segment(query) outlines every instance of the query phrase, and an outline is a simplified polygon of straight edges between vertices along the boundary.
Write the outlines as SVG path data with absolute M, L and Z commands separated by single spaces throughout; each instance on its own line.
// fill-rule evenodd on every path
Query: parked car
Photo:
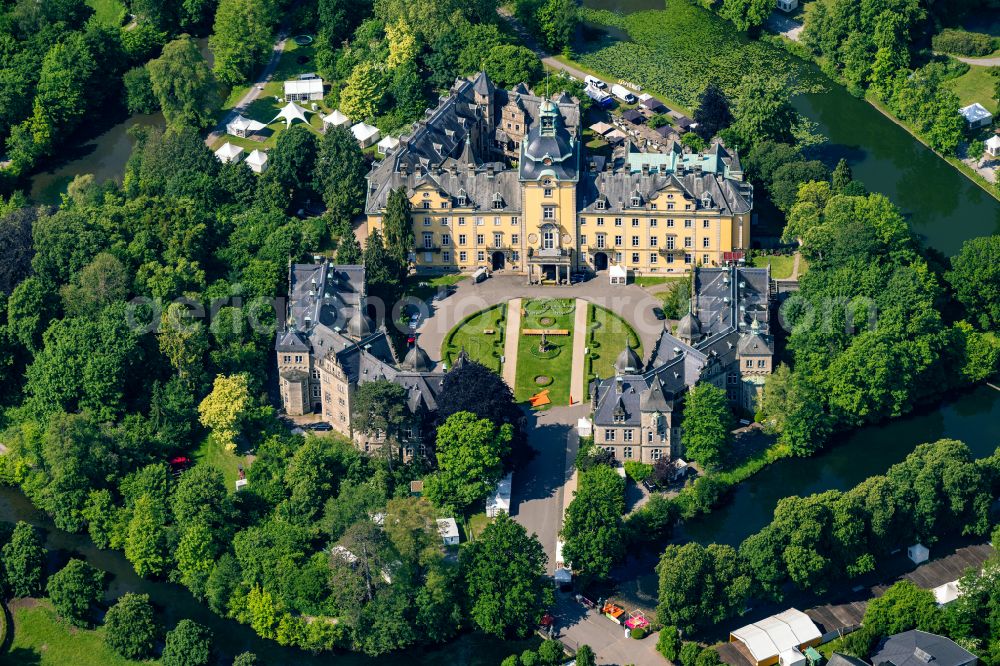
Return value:
M 662 321 L 666 320 L 666 316 L 664 310 L 659 307 L 654 307 L 652 311 L 657 320 Z
M 419 313 L 414 313 L 410 318 L 408 323 L 409 329 L 414 331 L 418 328 L 420 321 L 420 317 Z
M 309 425 L 308 427 L 313 430 L 318 431 L 328 431 L 332 430 L 332 425 L 328 423 L 324 422 L 317 422 Z
M 481 282 L 490 277 L 490 273 L 488 268 L 484 267 L 478 267 L 473 274 L 473 281 L 477 283 Z
M 591 75 L 587 75 L 584 80 L 585 84 L 600 89 L 605 89 L 607 86 L 607 84 L 598 78 Z
M 627 104 L 635 104 L 638 100 L 636 96 L 633 93 L 623 86 L 616 84 L 612 86 L 611 91 L 612 95 Z

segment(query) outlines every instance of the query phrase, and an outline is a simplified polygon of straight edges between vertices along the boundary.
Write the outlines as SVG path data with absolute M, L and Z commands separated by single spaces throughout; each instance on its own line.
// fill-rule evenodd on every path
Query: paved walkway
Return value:
M 270 81 L 271 77 L 277 66 L 285 47 L 286 39 L 282 33 L 274 46 L 270 60 L 256 81 L 252 83 L 250 88 L 231 111 L 223 117 L 204 141 L 210 147 L 226 133 L 226 125 L 258 98 L 262 94 L 264 85 Z
M 414 304 L 421 309 L 421 322 L 417 331 L 420 345 L 434 363 L 441 363 L 441 345 L 452 328 L 465 317 L 488 307 L 517 298 L 580 298 L 611 310 L 631 325 L 641 340 L 645 357 L 649 359 L 664 328 L 664 322 L 657 320 L 652 311 L 654 307 L 662 306 L 661 301 L 642 288 L 632 284 L 626 286 L 610 285 L 605 272 L 588 281 L 569 286 L 527 285 L 524 276 L 498 274 L 478 284 L 469 279 L 459 282 L 454 293 L 440 300 Z M 512 308 L 508 306 L 508 331 L 516 331 L 512 324 Z
M 520 336 L 521 313 L 522 301 L 519 297 L 508 301 L 505 333 L 504 350 L 504 361 L 502 369 L 502 376 L 513 392 L 516 386 L 516 375 L 518 351 Z
M 570 390 L 570 405 L 585 402 L 585 397 L 587 393 L 585 383 L 586 379 L 585 374 L 586 365 L 585 360 L 585 354 L 587 337 L 588 311 L 588 302 L 581 298 L 576 298 L 576 305 L 574 327 L 573 354 Z

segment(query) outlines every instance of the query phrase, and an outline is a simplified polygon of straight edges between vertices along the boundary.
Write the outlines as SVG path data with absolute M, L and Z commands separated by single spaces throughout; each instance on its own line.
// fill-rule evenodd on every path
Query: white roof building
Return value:
M 955 580 L 931 589 L 936 601 L 939 606 L 944 606 L 958 599 L 961 595 L 961 590 L 959 585 L 959 581 Z
M 907 548 L 907 556 L 914 564 L 918 565 L 929 560 L 929 549 L 920 543 L 917 543 Z
M 386 136 L 377 143 L 377 152 L 383 155 L 387 154 L 399 146 L 400 142 L 398 138 Z
M 239 162 L 245 150 L 241 147 L 227 142 L 216 151 L 215 150 L 215 155 L 221 162 L 226 164 L 230 163 Z
M 350 119 L 338 109 L 335 109 L 332 113 L 322 118 L 325 127 L 334 127 L 350 125 Z
M 264 172 L 268 166 L 268 157 L 266 153 L 255 148 L 247 157 L 245 161 L 252 171 L 259 174 Z
M 317 77 L 313 78 L 284 81 L 284 95 L 287 100 L 292 101 L 319 100 L 323 98 L 323 80 Z
M 627 270 L 623 265 L 613 264 L 609 270 L 610 285 L 627 285 Z
M 449 546 L 458 545 L 459 541 L 459 533 L 457 523 L 454 518 L 439 518 L 437 521 L 438 532 L 442 539 L 445 546 Z
M 510 514 L 512 479 L 512 473 L 509 473 L 500 480 L 494 493 L 486 500 L 486 513 L 488 517 L 493 518 L 500 512 Z
M 303 122 L 308 123 L 306 116 L 306 110 L 294 102 L 288 102 L 279 112 L 271 122 L 272 123 L 282 118 L 286 123 L 286 128 L 291 126 L 293 120 L 299 120 Z
M 241 115 L 237 115 L 233 120 L 226 125 L 226 130 L 228 134 L 240 137 L 244 137 L 265 128 L 266 125 L 258 121 L 247 118 Z
M 968 125 L 973 128 L 987 125 L 992 121 L 993 115 L 978 102 L 962 108 L 958 111 L 963 117 Z
M 363 122 L 360 122 L 351 127 L 351 131 L 355 138 L 361 146 L 363 148 L 370 146 L 379 139 L 380 135 L 378 128 Z
M 985 144 L 986 150 L 991 156 L 995 157 L 1000 155 L 1000 136 L 994 135 L 987 140 Z
M 805 613 L 793 608 L 731 632 L 730 642 L 738 641 L 743 644 L 756 664 L 773 663 L 783 653 L 818 644 L 821 639 L 822 634 L 810 618 Z

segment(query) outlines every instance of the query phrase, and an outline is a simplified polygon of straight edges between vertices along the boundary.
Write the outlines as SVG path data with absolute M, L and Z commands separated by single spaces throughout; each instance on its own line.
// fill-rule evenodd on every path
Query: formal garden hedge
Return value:
M 506 304 L 504 303 L 471 314 L 462 319 L 447 335 L 442 346 L 442 357 L 451 368 L 463 348 L 471 358 L 499 373 L 501 364 L 500 360 L 503 352 L 506 324 Z M 494 334 L 485 334 L 486 330 L 493 330 Z

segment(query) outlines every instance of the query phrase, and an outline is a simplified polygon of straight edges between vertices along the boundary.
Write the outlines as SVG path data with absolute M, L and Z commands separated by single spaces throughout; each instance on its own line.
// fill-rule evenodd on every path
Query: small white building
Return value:
M 242 147 L 227 142 L 216 151 L 215 152 L 215 156 L 224 164 L 239 162 L 242 158 L 244 151 Z
M 266 153 L 255 148 L 246 158 L 246 163 L 254 173 L 261 174 L 268 168 L 268 157 Z
M 438 518 L 437 523 L 438 531 L 445 546 L 455 546 L 459 545 L 459 533 L 457 523 L 454 518 Z
M 800 666 L 803 660 L 801 652 L 808 647 L 814 646 L 820 643 L 822 635 L 815 623 L 804 613 L 796 609 L 792 608 L 733 631 L 730 635 L 730 642 L 739 642 L 745 647 L 751 662 L 756 666 L 774 665 L 776 661 L 783 666 Z
M 961 592 L 958 579 L 931 589 L 938 606 L 944 606 L 956 600 L 961 596 Z
M 226 129 L 227 133 L 236 137 L 245 138 L 265 128 L 267 126 L 256 120 L 250 119 L 238 114 L 232 121 L 227 124 Z
M 798 8 L 799 3 L 798 0 L 776 0 L 776 4 L 777 8 L 785 12 L 791 12 Z
M 363 122 L 359 122 L 351 127 L 351 131 L 361 148 L 367 148 L 379 140 L 380 134 L 378 128 Z
M 400 144 L 399 139 L 386 136 L 377 143 L 377 153 L 381 155 L 386 155 L 396 149 Z
M 985 149 L 986 153 L 993 157 L 997 157 L 1000 156 L 1000 136 L 994 135 L 985 142 Z
M 284 82 L 284 96 L 286 100 L 291 102 L 321 100 L 324 95 L 324 91 L 323 80 L 318 77 L 313 78 L 290 80 Z
M 621 285 L 623 286 L 627 284 L 628 271 L 623 265 L 613 264 L 609 270 L 610 285 Z
M 907 548 L 907 556 L 916 566 L 925 562 L 929 559 L 929 549 L 920 543 L 917 543 Z
M 349 126 L 351 123 L 350 119 L 338 109 L 335 109 L 332 113 L 322 118 L 324 131 L 332 127 Z
M 495 492 L 486 500 L 486 513 L 489 518 L 494 518 L 500 513 L 510 513 L 512 480 L 512 473 L 509 473 L 498 482 Z
M 963 108 L 958 111 L 962 115 L 968 127 L 974 129 L 989 126 L 992 122 L 993 118 L 993 114 L 977 102 Z

